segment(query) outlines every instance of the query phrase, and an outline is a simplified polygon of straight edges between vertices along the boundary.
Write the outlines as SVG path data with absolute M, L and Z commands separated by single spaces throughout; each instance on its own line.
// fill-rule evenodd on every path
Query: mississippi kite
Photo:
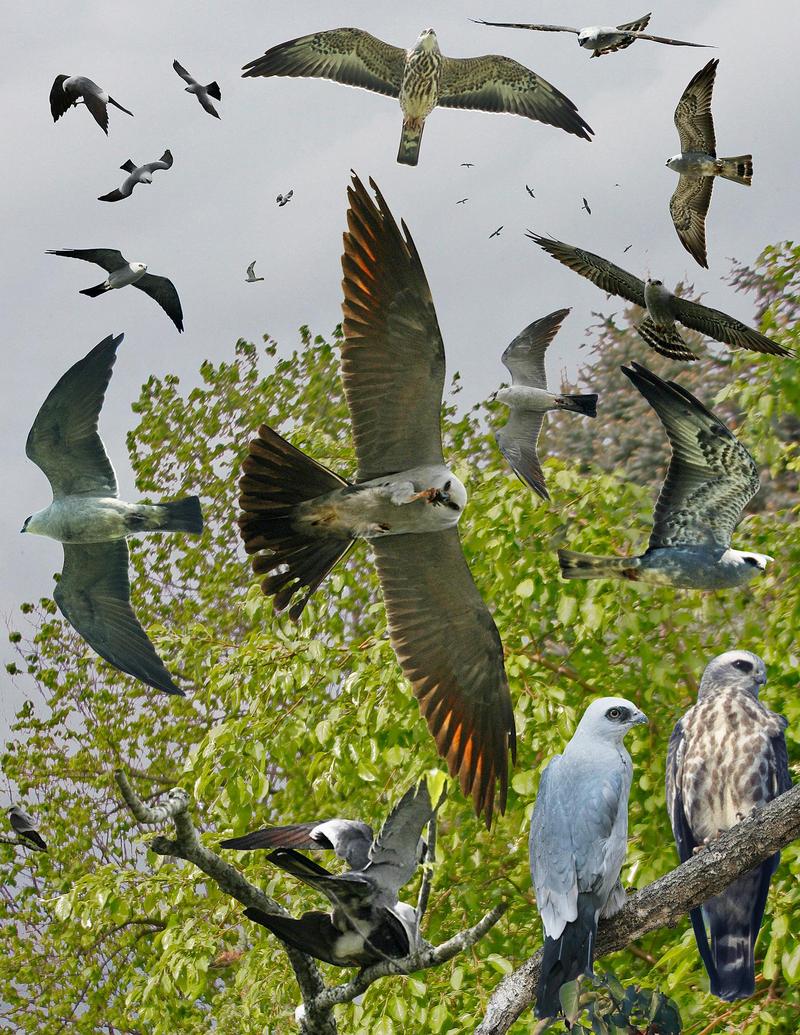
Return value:
M 205 111 L 219 120 L 220 116 L 213 104 L 211 98 L 221 102 L 221 91 L 217 82 L 213 81 L 205 86 L 196 81 L 177 60 L 173 61 L 173 70 L 188 84 L 185 89 L 189 93 L 194 94 Z
M 542 774 L 531 821 L 529 850 L 532 880 L 545 934 L 536 1010 L 538 1017 L 553 1017 L 559 1012 L 559 988 L 582 973 L 592 974 L 592 956 L 599 917 L 618 913 L 626 898 L 619 878 L 627 847 L 628 801 L 632 772 L 632 762 L 622 740 L 632 727 L 649 721 L 637 707 L 624 699 L 611 697 L 593 700 L 585 711 L 574 734 L 561 755 L 554 755 Z
M 122 336 L 108 336 L 62 376 L 42 405 L 27 438 L 26 454 L 47 476 L 54 497 L 50 506 L 27 517 L 21 532 L 54 538 L 64 546 L 63 572 L 52 596 L 63 615 L 85 641 L 110 664 L 155 688 L 171 694 L 182 694 L 131 609 L 126 536 L 136 533 L 176 531 L 199 534 L 204 526 L 197 496 L 156 504 L 131 504 L 119 500 L 116 475 L 97 431 L 99 415 Z
M 291 189 L 285 194 L 280 194 L 276 197 L 276 201 L 279 207 L 284 207 L 292 199 L 293 195 L 293 189 Z
M 349 191 L 348 230 L 345 236 L 342 372 L 358 462 L 357 481 L 351 484 L 310 459 L 264 424 L 250 444 L 240 485 L 240 532 L 256 573 L 266 575 L 261 588 L 296 620 L 324 578 L 357 538 L 370 539 L 386 604 L 391 642 L 451 774 L 459 774 L 462 793 L 472 795 L 476 810 L 490 824 L 498 781 L 501 811 L 505 807 L 509 750 L 515 754 L 514 718 L 498 631 L 466 565 L 456 527 L 467 500 L 466 489 L 444 463 L 441 436 L 441 410 L 445 373 L 444 345 L 422 263 L 408 231 L 401 232 L 375 184 L 376 203 L 356 176 Z
M 270 76 L 321 77 L 398 98 L 403 114 L 403 126 L 397 162 L 416 166 L 425 120 L 436 106 L 516 114 L 557 127 L 589 141 L 592 131 L 580 116 L 574 103 L 534 72 L 506 56 L 490 55 L 471 58 L 448 58 L 441 53 L 434 29 L 424 30 L 409 51 L 388 44 L 358 28 L 341 28 L 312 34 L 282 43 L 244 65 L 243 77 Z
M 672 446 L 671 462 L 655 508 L 654 524 L 647 551 L 638 557 L 598 557 L 560 549 L 558 553 L 564 579 L 621 578 L 683 588 L 714 590 L 741 586 L 765 571 L 771 556 L 733 550 L 730 545 L 733 532 L 741 519 L 743 509 L 759 489 L 759 476 L 753 457 L 721 421 L 698 400 L 675 382 L 663 380 L 646 368 L 636 364 L 622 370 L 658 414 Z
M 251 283 L 262 281 L 266 278 L 260 277 L 256 277 L 254 269 L 257 260 L 253 260 L 248 266 L 247 269 L 246 282 Z
M 82 101 L 87 109 L 107 136 L 108 130 L 108 103 L 132 116 L 132 112 L 125 108 L 107 94 L 104 90 L 91 80 L 82 76 L 57 75 L 50 91 L 50 106 L 54 122 L 67 112 L 70 107 Z
M 679 855 L 682 862 L 726 830 L 791 787 L 784 731 L 788 721 L 759 702 L 759 689 L 767 682 L 766 668 L 761 658 L 746 650 L 732 650 L 717 656 L 705 669 L 698 692 L 698 702 L 676 723 L 669 744 L 666 773 L 667 805 Z M 754 948 L 766 904 L 770 881 L 780 861 L 778 852 L 690 913 L 698 948 L 709 977 L 711 994 L 732 1001 L 754 994 Z
M 36 850 L 46 852 L 48 848 L 46 843 L 37 829 L 37 825 L 33 818 L 17 805 L 13 805 L 7 810 L 10 824 L 20 841 L 32 847 Z
M 98 198 L 98 200 L 109 202 L 116 202 L 130 196 L 135 186 L 140 183 L 145 184 L 152 184 L 152 174 L 156 171 L 171 169 L 173 162 L 173 157 L 171 151 L 167 149 L 159 160 L 137 167 L 132 159 L 128 159 L 120 168 L 128 174 L 121 187 L 105 195 Z

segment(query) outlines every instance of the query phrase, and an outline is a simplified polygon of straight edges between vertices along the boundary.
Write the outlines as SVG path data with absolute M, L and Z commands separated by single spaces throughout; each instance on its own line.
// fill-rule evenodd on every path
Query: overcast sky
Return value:
M 229 360 L 234 340 L 272 334 L 288 352 L 302 323 L 326 335 L 340 319 L 341 241 L 350 168 L 376 179 L 395 214 L 407 221 L 425 265 L 446 343 L 449 371 L 462 371 L 465 403 L 488 395 L 501 379 L 500 352 L 529 321 L 565 305 L 574 309 L 551 352 L 551 372 L 574 368 L 592 311 L 623 308 L 524 239 L 527 227 L 597 251 L 638 274 L 656 273 L 668 284 L 689 276 L 712 304 L 749 320 L 751 304 L 722 283 L 731 256 L 751 262 L 765 244 L 798 236 L 797 42 L 800 17 L 796 0 L 772 0 L 767 18 L 750 0 L 674 0 L 653 13 L 651 32 L 718 46 L 708 51 L 638 42 L 624 52 L 592 60 L 571 35 L 527 32 L 473 25 L 468 17 L 586 24 L 632 20 L 644 10 L 618 3 L 504 0 L 377 2 L 373 0 L 307 0 L 295 3 L 237 0 L 221 5 L 175 0 L 83 0 L 78 4 L 41 0 L 6 8 L 1 76 L 4 113 L 2 309 L 6 340 L 0 414 L 7 490 L 0 503 L 0 617 L 12 616 L 19 602 L 48 594 L 62 558 L 58 543 L 17 534 L 26 515 L 50 502 L 47 481 L 24 456 L 25 437 L 39 406 L 58 377 L 109 332 L 126 332 L 100 422 L 124 494 L 133 494 L 123 435 L 135 423 L 130 408 L 147 376 L 173 372 L 191 380 L 203 359 Z M 358 25 L 392 44 L 409 47 L 423 28 L 435 27 L 443 53 L 457 57 L 503 52 L 532 68 L 570 97 L 596 133 L 591 144 L 556 129 L 513 116 L 439 109 L 429 117 L 417 169 L 395 163 L 402 119 L 396 100 L 322 80 L 240 79 L 240 66 L 280 42 L 318 29 Z M 679 150 L 672 112 L 689 79 L 712 56 L 719 56 L 714 109 L 719 154 L 754 153 L 753 188 L 718 181 L 708 222 L 709 271 L 701 270 L 681 247 L 669 218 L 668 201 L 676 180 L 664 161 Z M 182 298 L 186 330 L 182 336 L 144 293 L 128 289 L 92 300 L 77 293 L 104 278 L 96 266 L 43 254 L 47 248 L 112 247 L 173 280 Z M 47 95 L 56 74 L 88 75 L 134 112 L 134 119 L 111 107 L 108 139 L 81 106 L 53 124 Z M 122 183 L 121 163 L 153 161 L 170 147 L 175 165 L 116 205 L 95 200 Z M 207 116 L 170 67 L 175 57 L 203 83 L 216 79 L 222 90 L 219 121 Z M 0 728 L 10 721 L 21 697 L 4 675 Z M 245 267 L 255 257 L 264 284 L 244 284 Z M 279 209 L 274 198 L 291 187 L 295 198 Z

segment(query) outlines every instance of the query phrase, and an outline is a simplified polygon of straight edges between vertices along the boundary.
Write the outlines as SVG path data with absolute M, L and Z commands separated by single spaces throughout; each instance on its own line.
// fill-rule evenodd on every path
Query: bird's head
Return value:
M 633 704 L 625 699 L 613 697 L 607 697 L 593 700 L 585 711 L 576 730 L 576 734 L 587 734 L 593 738 L 614 742 L 621 742 L 625 735 L 633 726 L 648 723 L 648 717 Z
M 32 519 L 32 514 L 24 520 L 22 528 L 20 530 L 20 534 L 28 532 L 29 525 Z
M 130 264 L 133 271 L 143 273 L 147 271 L 148 267 L 147 263 L 138 262 L 134 262 Z
M 676 171 L 680 171 L 681 155 L 676 155 L 667 159 L 665 163 L 666 167 L 668 167 Z
M 414 49 L 432 52 L 438 50 L 438 42 L 436 34 L 433 28 L 429 28 L 420 33 L 415 45 Z
M 659 288 L 663 287 L 663 280 L 648 277 L 646 281 L 646 285 Z
M 462 511 L 467 501 L 467 494 L 465 489 L 461 482 L 450 475 L 439 490 L 438 498 L 436 502 L 451 510 L 458 512 Z
M 152 183 L 152 174 L 148 173 L 142 173 L 139 179 L 139 183 L 148 184 Z
M 722 689 L 739 690 L 757 698 L 761 687 L 767 683 L 767 672 L 765 663 L 758 655 L 746 650 L 736 649 L 724 653 L 714 658 L 705 668 L 698 691 L 698 698 Z

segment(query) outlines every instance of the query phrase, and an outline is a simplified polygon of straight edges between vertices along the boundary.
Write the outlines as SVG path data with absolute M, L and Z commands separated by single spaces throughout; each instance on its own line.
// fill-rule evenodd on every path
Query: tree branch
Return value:
M 800 836 L 800 785 L 797 785 L 726 832 L 676 869 L 631 896 L 616 915 L 600 923 L 594 957 L 599 958 L 623 948 L 646 933 L 665 926 L 674 926 L 690 911 L 717 894 L 747 872 Z M 541 950 L 501 981 L 490 998 L 484 1018 L 476 1030 L 476 1035 L 502 1035 L 534 1000 L 542 954 Z

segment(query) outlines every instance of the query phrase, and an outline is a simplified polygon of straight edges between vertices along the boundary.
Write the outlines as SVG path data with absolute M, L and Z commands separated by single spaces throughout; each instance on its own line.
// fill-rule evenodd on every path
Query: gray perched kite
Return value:
M 38 851 L 48 852 L 47 845 L 38 830 L 37 825 L 33 818 L 17 805 L 13 805 L 8 810 L 9 823 L 21 842 Z
M 665 288 L 662 281 L 648 278 L 645 282 L 600 256 L 580 248 L 527 231 L 527 236 L 561 263 L 592 282 L 609 294 L 617 295 L 647 310 L 647 315 L 636 329 L 645 342 L 656 351 L 673 359 L 690 361 L 698 358 L 686 345 L 676 327 L 679 323 L 716 340 L 735 347 L 772 355 L 791 356 L 791 351 L 723 312 L 677 296 Z
M 393 646 L 451 774 L 458 773 L 463 794 L 471 794 L 476 810 L 490 825 L 498 780 L 501 811 L 506 803 L 509 752 L 515 753 L 514 719 L 499 633 L 466 565 L 456 528 L 467 500 L 466 489 L 444 463 L 441 435 L 441 411 L 445 374 L 444 346 L 424 269 L 407 229 L 400 230 L 374 182 L 375 202 L 356 176 L 349 191 L 348 230 L 344 235 L 342 372 L 358 462 L 357 481 L 349 483 L 305 455 L 264 424 L 249 446 L 240 483 L 240 532 L 255 573 L 264 576 L 262 591 L 275 597 L 275 607 L 297 621 L 311 595 L 358 538 L 369 539 L 377 564 Z
M 691 79 L 676 108 L 674 118 L 680 141 L 681 153 L 667 160 L 666 165 L 679 174 L 679 181 L 670 201 L 670 213 L 681 243 L 702 267 L 708 268 L 706 249 L 705 222 L 711 198 L 714 178 L 718 176 L 749 186 L 753 175 L 752 154 L 717 159 L 715 134 L 711 111 L 712 92 L 719 59 L 713 59 Z
M 553 1017 L 560 1011 L 559 988 L 584 973 L 592 974 L 592 958 L 598 919 L 618 912 L 626 900 L 619 876 L 627 851 L 628 803 L 633 764 L 622 740 L 633 726 L 647 723 L 647 718 L 635 705 L 618 697 L 596 698 L 586 709 L 573 736 L 562 753 L 551 759 L 541 777 L 532 817 L 529 843 L 531 876 L 545 936 L 536 1007 L 538 1017 Z
M 171 151 L 167 149 L 159 160 L 137 167 L 132 159 L 128 159 L 120 168 L 128 174 L 121 187 L 103 196 L 99 196 L 98 200 L 109 202 L 117 202 L 130 196 L 135 186 L 140 183 L 145 184 L 152 184 L 152 174 L 156 171 L 171 169 L 173 162 L 173 157 Z
M 595 58 L 627 48 L 639 39 L 670 45 L 704 48 L 709 46 L 649 34 L 642 31 L 649 24 L 651 13 L 640 18 L 617 26 L 591 26 L 576 28 L 560 25 L 498 22 L 470 19 L 477 23 L 491 26 L 551 32 L 564 32 L 576 34 L 580 47 L 591 51 L 590 57 Z
M 282 848 L 269 854 L 270 861 L 326 896 L 334 907 L 330 913 L 311 912 L 296 920 L 248 908 L 244 915 L 265 927 L 298 950 L 338 966 L 363 966 L 388 958 L 403 958 L 419 946 L 418 919 L 414 908 L 398 900 L 399 891 L 412 877 L 424 855 L 423 830 L 434 814 L 426 784 L 422 782 L 408 790 L 387 819 L 378 835 L 367 849 L 366 861 L 362 862 L 364 841 L 358 835 L 351 845 L 360 845 L 351 852 L 335 837 L 337 855 L 358 858 L 360 864 L 341 874 L 333 874 L 293 849 Z M 222 846 L 235 847 L 229 841 Z
M 63 544 L 64 566 L 53 596 L 60 611 L 82 638 L 110 664 L 156 689 L 182 695 L 135 616 L 130 600 L 126 536 L 146 531 L 200 533 L 204 525 L 197 496 L 156 504 L 131 504 L 119 500 L 116 476 L 97 431 L 98 417 L 123 335 L 107 337 L 62 376 L 42 405 L 27 438 L 26 454 L 47 476 L 53 493 L 53 503 L 25 519 L 21 532 L 53 538 Z
M 178 61 L 173 60 L 173 70 L 189 85 L 184 89 L 189 93 L 194 94 L 205 111 L 219 120 L 220 116 L 210 98 L 221 101 L 221 93 L 219 85 L 215 80 L 205 86 L 196 81 Z
M 763 659 L 747 650 L 732 650 L 715 657 L 705 669 L 698 691 L 698 702 L 676 723 L 669 744 L 666 772 L 667 805 L 679 856 L 682 862 L 757 809 L 791 788 L 784 731 L 788 721 L 759 702 L 759 690 L 768 680 Z M 778 852 L 690 913 L 698 948 L 709 977 L 711 994 L 732 1002 L 754 993 L 754 948 L 766 904 L 770 881 L 780 862 Z
M 67 112 L 70 107 L 82 102 L 106 135 L 108 134 L 108 116 L 107 107 L 109 103 L 133 117 L 132 112 L 122 106 L 91 80 L 82 76 L 57 75 L 50 91 L 50 106 L 54 122 Z
M 132 285 L 151 297 L 166 313 L 175 325 L 179 332 L 183 332 L 183 314 L 179 297 L 173 283 L 167 278 L 149 274 L 147 264 L 140 262 L 128 262 L 119 250 L 107 249 L 65 249 L 63 250 L 47 250 L 46 254 L 50 254 L 78 259 L 96 264 L 108 272 L 109 276 L 100 284 L 80 291 L 81 294 L 94 298 L 108 291 Z
M 622 370 L 658 414 L 672 446 L 671 462 L 655 508 L 654 525 L 646 553 L 635 557 L 600 557 L 563 550 L 557 551 L 564 579 L 618 578 L 689 589 L 716 590 L 741 586 L 765 571 L 770 556 L 731 549 L 732 534 L 741 519 L 743 509 L 759 488 L 759 476 L 753 457 L 721 421 L 698 400 L 674 381 L 664 381 L 646 368 L 636 364 Z
M 436 106 L 516 114 L 557 127 L 589 141 L 592 131 L 580 116 L 574 103 L 534 72 L 506 56 L 490 55 L 471 58 L 448 58 L 441 53 L 434 29 L 424 30 L 409 51 L 385 43 L 359 28 L 342 28 L 310 34 L 278 45 L 244 65 L 243 77 L 292 76 L 325 78 L 399 98 L 404 121 L 397 162 L 416 166 L 425 120 Z

